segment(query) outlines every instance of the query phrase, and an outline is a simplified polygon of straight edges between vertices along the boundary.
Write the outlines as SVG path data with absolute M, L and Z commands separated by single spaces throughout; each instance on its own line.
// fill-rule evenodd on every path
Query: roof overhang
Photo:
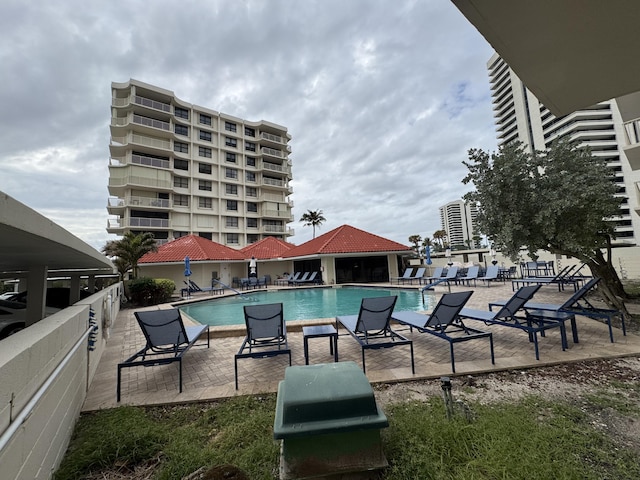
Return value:
M 639 91 L 640 65 L 634 54 L 639 48 L 638 23 L 639 13 L 637 0 L 618 0 L 614 2 L 598 0 L 451 0 L 470 22 L 471 22 L 539 100 L 556 116 L 564 115 L 600 102 Z
M 110 260 L 98 251 L 55 223 L 0 191 L 0 278 L 12 278 L 25 276 L 31 269 L 45 267 L 50 274 L 69 274 L 86 275 L 109 274 L 114 273 L 114 267 Z

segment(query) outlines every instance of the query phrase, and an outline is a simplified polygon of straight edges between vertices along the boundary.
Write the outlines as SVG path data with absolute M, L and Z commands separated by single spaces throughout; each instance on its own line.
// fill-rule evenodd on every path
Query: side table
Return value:
M 317 326 L 313 326 L 303 327 L 304 354 L 305 358 L 305 364 L 308 365 L 309 361 L 308 340 L 311 338 L 329 337 L 330 353 L 334 355 L 334 361 L 338 363 L 338 334 L 336 328 L 332 325 L 321 325 Z

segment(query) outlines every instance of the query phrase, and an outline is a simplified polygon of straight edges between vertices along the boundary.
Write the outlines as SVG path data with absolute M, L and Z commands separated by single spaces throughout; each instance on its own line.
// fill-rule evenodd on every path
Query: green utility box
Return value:
M 336 363 L 287 367 L 284 379 L 279 385 L 274 425 L 274 438 L 282 441 L 280 464 L 280 480 L 322 478 L 363 478 L 359 473 L 387 467 L 387 462 L 382 450 L 380 430 L 388 426 L 387 418 L 377 406 L 371 385 L 359 366 L 353 362 Z

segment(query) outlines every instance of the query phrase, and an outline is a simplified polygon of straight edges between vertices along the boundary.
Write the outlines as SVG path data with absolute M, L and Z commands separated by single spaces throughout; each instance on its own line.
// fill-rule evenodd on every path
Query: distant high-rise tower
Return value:
M 475 204 L 471 204 L 462 200 L 458 200 L 449 203 L 439 208 L 442 228 L 447 232 L 447 241 L 451 247 L 457 246 L 471 248 L 480 246 L 474 239 L 476 235 L 475 228 L 475 219 L 477 215 L 477 208 Z
M 511 68 L 498 54 L 494 54 L 488 62 L 487 67 L 489 72 L 494 114 L 498 132 L 498 141 L 500 145 L 515 141 L 521 141 L 531 150 L 546 150 L 554 140 L 565 135 L 590 147 L 593 155 L 605 159 L 614 174 L 619 196 L 623 199 L 620 211 L 620 217 L 614 220 L 616 225 L 616 245 L 633 245 L 640 234 L 640 218 L 632 210 L 635 206 L 635 195 L 630 200 L 629 193 L 635 191 L 631 167 L 625 155 L 626 140 L 623 120 L 615 100 L 606 101 L 561 117 L 554 116 L 526 87 Z
M 123 83 L 112 83 L 108 213 L 112 215 L 107 232 L 121 235 L 127 232 L 152 232 L 159 243 L 190 234 L 198 235 L 235 248 L 240 248 L 269 236 L 285 239 L 294 234 L 287 224 L 293 221 L 290 182 L 292 178 L 289 142 L 291 138 L 285 127 L 266 121 L 251 122 L 181 101 L 170 91 L 134 80 Z

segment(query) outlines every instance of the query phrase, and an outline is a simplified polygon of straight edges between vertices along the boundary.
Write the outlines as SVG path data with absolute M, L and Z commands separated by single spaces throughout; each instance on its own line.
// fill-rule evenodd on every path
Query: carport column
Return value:
M 48 267 L 44 265 L 39 265 L 30 267 L 27 277 L 27 286 L 28 290 L 26 316 L 26 326 L 29 326 L 44 318 L 45 312 L 46 295 L 47 283 Z
M 69 305 L 72 305 L 76 303 L 80 300 L 80 275 L 72 275 L 70 279 L 70 290 Z

